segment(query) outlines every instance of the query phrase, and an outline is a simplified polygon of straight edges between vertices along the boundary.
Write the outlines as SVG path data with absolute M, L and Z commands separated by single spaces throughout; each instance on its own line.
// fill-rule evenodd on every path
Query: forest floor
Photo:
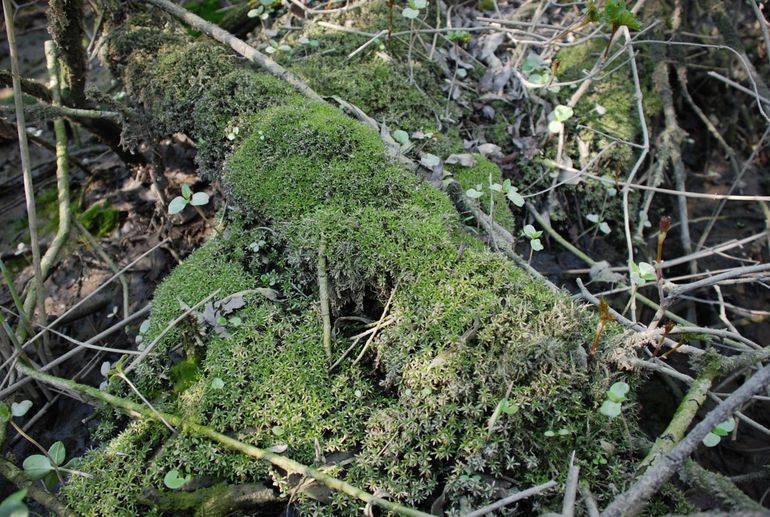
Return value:
M 435 21 L 418 10 L 420 33 L 413 22 L 397 37 L 400 51 L 389 51 L 386 26 L 359 26 L 355 14 L 312 3 L 317 12 L 306 11 L 299 2 L 263 2 L 259 14 L 240 18 L 245 40 L 299 75 L 322 95 L 341 97 L 393 131 L 404 128 L 410 151 L 439 157 L 483 155 L 493 161 L 526 199 L 524 208 L 502 201 L 493 214 L 488 205 L 494 182 L 484 176 L 464 185 L 468 195 L 515 236 L 517 253 L 547 279 L 581 297 L 577 279 L 632 320 L 647 324 L 655 318 L 656 309 L 631 303 L 630 288 L 618 282 L 629 275 L 627 247 L 633 246 L 638 262 L 655 263 L 659 219 L 667 215 L 674 219 L 664 250 L 666 282 L 683 283 L 768 262 L 770 257 L 770 211 L 767 207 L 770 120 L 761 114 L 753 92 L 738 91 L 725 77 L 751 88 L 751 74 L 734 54 L 717 47 L 726 39 L 706 5 L 694 2 L 647 2 L 640 15 L 645 27 L 628 59 L 620 42 L 610 53 L 615 62 L 601 69 L 583 97 L 573 98 L 603 54 L 607 32 L 580 28 L 581 9 L 547 2 L 481 2 L 446 5 L 436 17 L 458 34 L 430 31 Z M 213 232 L 213 221 L 225 202 L 219 186 L 199 177 L 195 162 L 196 144 L 180 133 L 137 149 L 151 163 L 127 166 L 110 149 L 77 125 L 70 125 L 72 168 L 73 206 L 79 222 L 96 238 L 98 249 L 81 234 L 74 238 L 46 283 L 45 307 L 49 322 L 67 312 L 59 327 L 82 342 L 150 303 L 157 285 Z M 735 277 L 682 297 L 667 309 L 698 327 L 723 330 L 765 347 L 770 337 L 770 278 L 767 270 Z M 700 448 L 695 456 L 700 464 L 735 479 L 748 479 L 739 486 L 754 500 L 770 508 L 770 414 L 766 395 L 743 406 L 752 420 L 717 448 Z M 0 134 L 0 251 L 18 289 L 33 281 L 33 272 L 18 142 L 10 135 Z M 55 395 L 26 425 L 42 444 L 62 440 L 74 456 L 93 446 L 87 429 L 96 427 L 89 406 Z M 47 120 L 28 121 L 41 248 L 51 245 L 58 223 L 54 153 L 36 142 L 54 142 L 53 128 Z M 15 19 L 23 77 L 45 83 L 46 1 L 20 5 Z M 729 2 L 741 49 L 759 73 L 753 80 L 770 79 L 766 33 L 768 24 L 747 5 L 754 3 L 767 14 L 767 2 Z M 640 423 L 652 440 L 666 429 L 684 389 L 653 374 L 639 390 Z M 423 113 L 399 112 L 399 91 L 376 94 L 346 80 L 363 54 L 374 87 L 413 89 L 430 101 Z M 177 195 L 182 184 L 210 194 L 211 203 L 201 208 L 207 220 L 191 209 L 170 218 L 161 202 Z M 59 371 L 63 376 L 98 385 L 102 361 L 117 359 L 114 353 L 85 354 Z M 119 102 L 121 89 L 91 51 L 89 84 Z M 192 10 L 216 22 L 237 9 L 236 2 L 186 2 Z M 441 131 L 459 138 L 463 148 L 448 147 L 421 129 L 433 115 Z M 670 106 L 662 99 L 655 66 L 661 58 L 670 62 Z M 657 54 L 644 41 L 675 37 L 694 45 Z M 6 456 L 23 458 L 37 450 L 17 435 L 6 446 Z M 124 349 L 134 346 L 135 325 L 113 335 L 107 346 Z M 711 391 L 730 394 L 750 375 L 750 369 L 725 379 Z M 574 114 L 553 131 L 548 129 L 556 108 L 574 101 Z M 710 509 L 716 504 L 702 487 L 685 489 L 690 501 Z M 541 233 L 543 251 L 534 251 L 524 228 L 531 223 Z M 602 41 L 585 56 L 573 51 L 582 36 Z M 686 14 L 679 30 L 670 30 L 672 7 L 685 5 Z M 654 277 L 638 291 L 657 303 L 659 290 Z M 380 76 L 393 59 L 406 82 Z M 630 207 L 622 204 L 624 180 L 648 190 L 632 189 Z M 113 273 L 146 253 L 117 281 L 102 289 Z M 678 371 L 691 372 L 687 359 L 674 354 L 669 361 Z M 706 347 L 703 335 L 693 330 L 682 343 Z M 12 108 L 13 89 L 1 88 L 0 107 Z M 332 66 L 339 59 L 340 74 L 314 74 L 315 67 Z M 634 90 L 645 92 L 642 125 L 634 98 Z M 7 40 L 2 42 L 0 68 L 10 69 Z M 650 142 L 648 158 L 635 164 L 644 138 Z M 66 342 L 54 342 L 54 357 L 72 349 Z M 0 306 L 14 307 L 8 290 L 1 289 Z M 165 178 L 160 198 L 152 177 L 159 174 Z M 624 231 L 625 220 L 636 234 L 631 245 Z M 730 356 L 731 347 L 716 339 L 712 344 Z M 67 310 L 87 296 L 90 301 L 72 313 Z M 84 25 L 92 28 L 95 16 L 89 12 Z M 394 11 L 400 25 L 404 5 Z M 4 483 L 0 499 L 13 490 Z M 626 177 L 639 164 L 635 179 Z M 688 218 L 681 220 L 680 201 Z M 552 221 L 547 229 L 538 218 Z

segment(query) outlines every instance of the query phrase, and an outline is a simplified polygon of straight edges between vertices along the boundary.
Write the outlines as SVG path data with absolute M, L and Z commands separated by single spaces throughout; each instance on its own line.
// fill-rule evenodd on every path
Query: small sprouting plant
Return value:
M 657 277 L 655 267 L 649 263 L 641 262 L 637 264 L 633 261 L 629 263 L 631 284 L 636 287 L 642 287 L 649 281 L 655 281 Z
M 507 198 L 517 207 L 522 207 L 525 203 L 524 197 L 518 192 L 518 188 L 512 185 L 510 180 L 506 179 L 502 184 L 490 182 L 490 189 L 493 191 L 505 193 Z M 472 199 L 477 199 L 484 195 L 482 184 L 477 184 L 475 188 L 471 188 L 466 191 L 466 196 Z
M 548 128 L 551 133 L 560 133 L 564 127 L 564 123 L 574 115 L 574 111 L 571 107 L 564 105 L 558 105 L 549 116 L 550 120 Z
M 561 89 L 557 86 L 549 86 L 554 79 L 557 65 L 551 65 L 544 60 L 537 54 L 533 53 L 529 53 L 521 67 L 521 72 L 527 77 L 527 81 L 533 86 L 538 87 L 545 87 L 549 92 L 557 93 Z
M 606 391 L 606 398 L 599 409 L 600 413 L 610 418 L 614 418 L 620 415 L 622 411 L 622 403 L 626 400 L 626 396 L 630 390 L 630 386 L 624 382 L 616 382 Z
M 165 474 L 163 481 L 166 487 L 172 490 L 176 490 L 182 487 L 192 479 L 192 475 L 188 473 L 181 475 L 178 469 L 172 469 Z
M 586 215 L 586 219 L 590 222 L 597 226 L 598 230 L 602 232 L 603 234 L 607 235 L 611 233 L 611 229 L 608 223 L 599 216 L 601 215 L 592 213 Z
M 6 497 L 0 504 L 0 516 L 19 517 L 27 517 L 29 514 L 29 510 L 23 501 L 27 494 L 28 489 L 23 489 L 13 493 Z
M 280 51 L 283 52 L 292 52 L 292 47 L 286 44 L 280 43 L 275 40 L 271 39 L 266 46 L 264 50 L 267 54 L 273 54 Z
M 427 0 L 408 0 L 408 6 L 403 9 L 401 14 L 404 18 L 412 20 L 416 19 L 420 14 L 421 10 L 425 9 L 428 4 Z
M 209 195 L 204 192 L 193 192 L 189 185 L 183 183 L 181 190 L 182 195 L 174 198 L 168 205 L 169 214 L 176 214 L 181 212 L 188 204 L 196 208 L 201 216 L 205 218 L 197 207 L 208 204 L 209 200 Z
M 522 229 L 523 233 L 526 237 L 530 239 L 530 252 L 528 262 L 531 262 L 534 252 L 543 250 L 544 248 L 540 239 L 542 235 L 543 231 L 537 231 L 533 226 L 528 224 Z
M 586 16 L 587 20 L 591 22 L 604 23 L 610 25 L 613 35 L 621 26 L 625 26 L 632 30 L 637 31 L 641 29 L 641 23 L 632 12 L 628 9 L 624 0 L 606 0 L 604 6 L 601 10 L 593 0 L 587 1 Z
M 722 438 L 725 437 L 735 429 L 736 424 L 734 418 L 729 418 L 719 424 L 710 432 L 705 436 L 702 442 L 706 447 L 714 447 L 719 444 Z

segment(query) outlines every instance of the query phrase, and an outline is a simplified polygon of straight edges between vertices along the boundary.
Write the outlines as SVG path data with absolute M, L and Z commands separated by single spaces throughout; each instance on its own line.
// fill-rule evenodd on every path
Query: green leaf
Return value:
M 480 191 L 473 188 L 471 188 L 466 191 L 466 196 L 472 199 L 477 199 L 484 195 L 484 193 Z
M 164 485 L 170 489 L 175 490 L 183 486 L 193 478 L 189 473 L 185 476 L 181 476 L 179 471 L 176 469 L 171 469 L 164 477 Z
M 518 193 L 517 189 L 515 187 L 511 187 L 507 192 L 507 197 L 515 206 L 520 207 L 524 207 L 525 201 L 522 195 Z
M 401 129 L 393 131 L 392 136 L 395 141 L 402 145 L 405 145 L 409 143 L 409 136 L 407 132 Z
M 424 153 L 420 159 L 420 163 L 429 169 L 432 169 L 440 164 L 440 159 L 438 156 L 428 153 Z
M 508 415 L 512 415 L 516 414 L 519 410 L 519 406 L 511 402 L 507 399 L 503 399 L 501 402 L 501 411 Z
M 11 499 L 18 492 L 8 497 L 0 503 L 0 517 L 28 517 L 29 511 L 26 505 L 22 502 L 17 500 Z M 22 491 L 26 494 L 26 489 Z
M 621 414 L 621 404 L 610 400 L 605 400 L 599 410 L 600 413 L 610 418 L 615 418 Z
M 252 9 L 247 12 L 247 17 L 250 18 L 254 18 L 258 17 L 261 12 L 257 9 Z
M 182 195 L 183 198 L 189 201 L 192 195 L 192 191 L 189 185 L 185 184 L 184 183 L 181 187 L 181 191 Z
M 542 232 L 536 230 L 533 225 L 528 224 L 523 228 L 523 232 L 527 237 L 531 239 L 535 239 L 541 237 L 542 233 Z
M 407 7 L 403 9 L 401 14 L 404 18 L 411 19 L 416 19 L 419 14 L 419 10 L 413 9 L 409 7 Z
M 489 186 L 492 191 L 499 192 L 503 192 L 503 188 L 501 184 L 497 183 L 493 183 Z
M 188 202 L 186 199 L 180 196 L 177 196 L 169 203 L 168 210 L 171 215 L 179 213 L 185 208 Z
M 209 202 L 209 195 L 204 192 L 196 192 L 192 197 L 190 204 L 194 206 L 198 206 L 205 205 Z
M 544 432 L 544 435 L 547 437 L 552 437 L 556 436 L 556 434 L 555 432 L 551 430 L 548 430 Z
M 721 437 L 724 437 L 730 434 L 735 428 L 735 423 L 734 419 L 730 418 L 730 419 L 720 423 L 712 430 L 713 433 Z
M 11 411 L 7 404 L 1 401 L 0 402 L 0 422 L 7 422 L 11 419 L 12 415 Z
M 426 8 L 428 4 L 427 0 L 409 0 L 409 4 L 412 8 L 420 10 L 420 9 L 424 9 Z
M 27 489 L 23 489 L 13 493 L 5 498 L 4 502 L 8 501 L 19 502 L 23 502 L 23 500 L 26 496 L 28 491 Z
M 285 434 L 285 430 L 280 426 L 273 426 L 271 430 L 273 434 L 277 436 L 281 436 Z
M 216 377 L 212 379 L 211 383 L 211 387 L 218 390 L 223 388 L 225 384 L 225 383 L 221 378 L 217 377 Z
M 568 120 L 573 116 L 574 112 L 572 108 L 568 106 L 564 105 L 558 105 L 554 110 L 554 119 L 562 123 Z
M 598 214 L 594 214 L 592 213 L 586 215 L 586 219 L 592 223 L 596 224 L 597 223 L 599 222 L 599 218 Z
M 62 441 L 57 441 L 49 447 L 48 453 L 51 459 L 58 466 L 62 465 L 66 457 L 66 450 L 64 445 Z
M 538 251 L 542 251 L 544 248 L 540 239 L 536 238 L 537 239 L 532 239 L 530 242 L 531 249 L 536 252 Z
M 562 130 L 564 126 L 561 122 L 555 119 L 551 121 L 550 121 L 548 125 L 548 128 L 549 132 L 556 134 L 562 131 Z
M 38 480 L 43 478 L 50 472 L 54 470 L 54 468 L 47 457 L 39 454 L 33 455 L 26 458 L 23 463 L 23 469 L 28 478 L 32 480 Z
M 702 443 L 707 447 L 714 447 L 720 443 L 721 437 L 714 433 L 710 432 L 703 438 Z
M 502 186 L 504 192 L 506 192 L 506 193 L 511 189 L 512 185 L 511 180 L 509 179 L 505 179 Z
M 238 327 L 242 324 L 242 320 L 239 316 L 234 316 L 229 319 L 229 324 L 232 326 Z
M 612 393 L 618 396 L 624 397 L 630 390 L 630 386 L 625 382 L 620 381 L 615 383 L 609 388 L 608 393 Z
M 14 417 L 21 417 L 25 415 L 33 405 L 32 401 L 28 400 L 24 400 L 18 403 L 16 402 L 12 403 L 11 408 L 11 412 Z
M 139 328 L 139 333 L 141 334 L 145 334 L 149 331 L 150 327 L 150 320 L 151 319 L 147 318 L 141 324 Z
M 602 221 L 599 225 L 599 230 L 606 235 L 607 234 L 611 233 L 611 229 L 607 222 Z

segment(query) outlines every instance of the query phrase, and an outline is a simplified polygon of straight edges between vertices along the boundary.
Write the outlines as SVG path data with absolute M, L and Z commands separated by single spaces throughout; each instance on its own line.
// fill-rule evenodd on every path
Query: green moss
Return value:
M 172 384 L 173 391 L 178 394 L 186 390 L 196 382 L 200 377 L 200 370 L 197 361 L 193 358 L 186 358 L 170 368 L 169 373 Z
M 350 464 L 331 468 L 333 474 L 370 491 L 386 490 L 391 498 L 426 509 L 443 490 L 449 514 L 459 514 L 497 499 L 496 484 L 504 479 L 519 488 L 556 478 L 562 480 L 573 449 L 582 463 L 581 475 L 604 503 L 632 476 L 633 461 L 624 423 L 603 417 L 597 410 L 614 378 L 602 354 L 589 368 L 581 359 L 593 336 L 597 319 L 511 265 L 504 257 L 472 245 L 459 254 L 458 217 L 447 197 L 388 160 L 376 132 L 329 107 L 273 93 L 273 83 L 254 74 L 238 74 L 228 60 L 219 71 L 201 43 L 187 51 L 167 46 L 147 68 L 165 74 L 159 85 L 137 84 L 164 130 L 183 128 L 215 142 L 222 132 L 240 128 L 220 179 L 238 213 L 222 237 L 213 237 L 180 265 L 156 291 L 146 343 L 152 341 L 180 314 L 218 289 L 215 299 L 258 286 L 264 275 L 274 275 L 285 299 L 280 304 L 252 292 L 237 313 L 243 323 L 221 336 L 192 316 L 173 327 L 134 373 L 137 386 L 155 405 L 259 447 L 287 446 L 287 456 L 311 465 L 318 455 L 350 457 Z M 227 482 L 257 481 L 271 476 L 285 494 L 293 491 L 292 479 L 266 464 L 233 452 L 184 431 L 169 437 L 161 426 L 139 423 L 86 459 L 83 469 L 96 475 L 94 482 L 82 478 L 64 491 L 83 513 L 105 515 L 130 513 L 139 486 L 162 487 L 163 474 L 172 468 Z M 356 362 L 362 343 L 331 373 L 323 345 L 317 278 L 318 253 L 324 242 L 335 322 L 350 315 L 388 322 L 369 340 L 367 352 Z M 204 111 L 181 122 L 185 110 L 195 114 L 194 97 L 229 76 L 226 92 L 245 80 L 242 99 L 232 103 L 210 98 Z M 361 504 L 338 494 L 324 507 L 299 494 L 303 510 L 334 515 L 357 515 Z M 482 159 L 474 169 L 453 171 L 461 181 L 486 183 L 500 175 L 491 163 Z M 560 493 L 528 503 L 533 514 L 561 507 Z M 335 359 L 350 346 L 344 324 L 332 344 Z M 245 116 L 236 111 L 256 91 L 268 97 Z M 623 408 L 631 433 L 637 430 L 632 399 Z M 492 417 L 505 396 L 519 411 Z M 215 118 L 209 134 L 201 126 L 209 115 Z M 216 163 L 223 155 L 209 156 L 206 163 Z M 128 455 L 114 462 L 114 450 Z M 190 359 L 180 363 L 179 349 Z
M 121 212 L 111 206 L 109 202 L 105 201 L 101 201 L 92 205 L 86 210 L 78 215 L 78 221 L 95 237 L 99 238 L 107 235 L 119 225 Z
M 311 103 L 288 105 L 266 110 L 253 119 L 243 142 L 226 164 L 223 179 L 230 195 L 253 216 L 258 214 L 280 222 L 299 217 L 324 205 L 351 206 L 369 204 L 385 207 L 397 205 L 413 191 L 418 189 L 418 179 L 387 163 L 383 146 L 376 132 L 329 106 Z

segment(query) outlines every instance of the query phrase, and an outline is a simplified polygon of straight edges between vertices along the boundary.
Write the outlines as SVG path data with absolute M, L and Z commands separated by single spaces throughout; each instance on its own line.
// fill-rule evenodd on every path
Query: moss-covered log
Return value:
M 150 134 L 160 136 L 182 131 L 198 141 L 200 171 L 222 183 L 233 208 L 227 229 L 194 252 L 156 291 L 146 344 L 183 312 L 219 288 L 221 297 L 254 288 L 273 289 L 279 296 L 245 295 L 243 307 L 211 306 L 209 316 L 172 328 L 135 372 L 135 384 L 158 407 L 262 448 L 278 447 L 298 462 L 324 464 L 330 473 L 371 492 L 386 491 L 390 498 L 426 510 L 438 508 L 456 515 L 551 478 L 564 479 L 572 450 L 582 464 L 581 475 L 602 502 L 624 486 L 634 464 L 628 428 L 635 432 L 633 405 L 627 403 L 623 419 L 610 420 L 597 412 L 614 377 L 605 346 L 592 364 L 586 365 L 584 348 L 593 341 L 595 318 L 466 235 L 449 198 L 389 159 L 377 133 L 326 104 L 307 101 L 273 78 L 249 68 L 223 48 L 204 41 L 188 42 L 185 34 L 152 14 L 128 17 L 109 42 L 110 61 L 138 108 L 143 109 Z M 232 483 L 254 482 L 270 474 L 284 493 L 295 493 L 302 480 L 185 432 L 171 436 L 163 426 L 140 420 L 85 457 L 79 468 L 94 476 L 71 480 L 63 489 L 68 501 L 79 513 L 99 515 L 138 514 L 137 497 L 146 486 L 161 489 L 164 473 L 174 468 Z M 333 353 L 335 361 L 350 347 L 350 337 L 367 329 L 351 327 L 349 316 L 380 323 L 332 373 L 324 348 L 317 268 L 322 241 L 324 245 L 335 338 Z M 359 513 L 359 503 L 342 493 L 308 496 L 305 489 L 297 502 L 304 511 L 340 515 Z M 561 507 L 559 494 L 523 503 L 522 512 Z M 115 419 L 104 418 L 103 434 L 115 434 Z M 485 177 L 497 170 L 486 161 L 477 172 Z M 368 338 L 369 351 L 356 360 Z

